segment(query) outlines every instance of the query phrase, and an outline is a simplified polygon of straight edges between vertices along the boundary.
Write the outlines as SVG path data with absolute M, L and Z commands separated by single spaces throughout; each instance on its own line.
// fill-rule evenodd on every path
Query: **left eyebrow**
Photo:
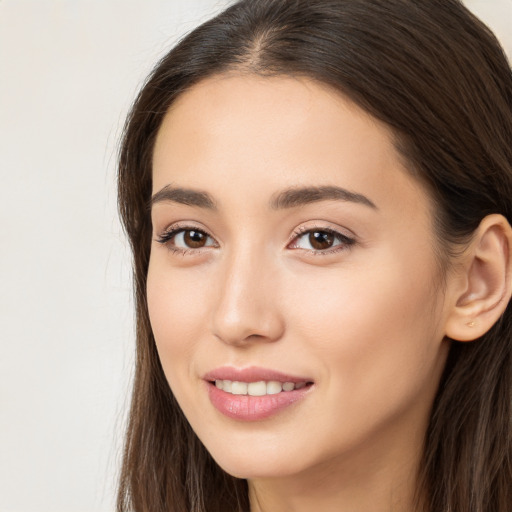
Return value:
M 271 199 L 270 206 L 273 209 L 282 209 L 293 208 L 316 202 L 328 200 L 333 200 L 358 203 L 369 207 L 373 209 L 378 210 L 377 206 L 368 198 L 361 194 L 357 193 L 335 186 L 321 186 L 319 187 L 313 187 L 291 188 L 281 192 Z

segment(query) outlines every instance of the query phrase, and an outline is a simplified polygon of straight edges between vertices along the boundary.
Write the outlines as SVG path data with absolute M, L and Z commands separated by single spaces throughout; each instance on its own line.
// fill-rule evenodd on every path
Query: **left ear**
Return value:
M 454 304 L 445 325 L 445 333 L 447 337 L 459 341 L 472 341 L 486 333 L 497 321 L 505 310 L 512 294 L 512 229 L 505 217 L 498 214 L 493 214 L 484 218 L 475 233 L 472 240 L 462 256 L 462 274 L 458 276 Z

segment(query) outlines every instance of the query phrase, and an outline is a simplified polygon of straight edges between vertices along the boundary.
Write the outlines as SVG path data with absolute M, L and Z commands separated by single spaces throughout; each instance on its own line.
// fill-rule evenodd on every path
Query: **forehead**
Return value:
M 157 138 L 154 157 L 158 160 L 167 144 L 174 142 L 173 149 L 185 141 L 194 142 L 196 150 L 214 149 L 207 143 L 214 143 L 217 149 L 223 140 L 229 143 L 244 140 L 244 154 L 248 156 L 251 149 L 265 147 L 268 152 L 277 147 L 281 148 L 298 141 L 306 142 L 304 151 L 313 146 L 343 150 L 345 146 L 368 145 L 369 141 L 377 154 L 394 150 L 391 131 L 333 88 L 310 79 L 284 76 L 272 77 L 262 77 L 255 75 L 232 75 L 228 74 L 211 77 L 192 87 L 178 97 L 165 116 Z M 229 154 L 235 154 L 236 147 L 232 145 Z
M 393 203 L 399 194 L 401 201 L 417 202 L 417 195 L 424 196 L 423 188 L 411 177 L 394 145 L 392 131 L 333 88 L 309 79 L 289 77 L 262 77 L 251 75 L 221 75 L 204 80 L 181 95 L 166 114 L 156 140 L 153 163 L 153 193 L 172 183 L 221 193 L 229 190 L 252 196 L 261 189 L 261 180 L 267 185 L 267 195 L 283 187 L 336 185 Z

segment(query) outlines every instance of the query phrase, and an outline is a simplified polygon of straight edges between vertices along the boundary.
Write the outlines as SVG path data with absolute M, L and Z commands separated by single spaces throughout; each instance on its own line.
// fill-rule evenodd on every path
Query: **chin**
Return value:
M 286 466 L 276 466 L 268 464 L 263 465 L 257 464 L 247 460 L 238 462 L 228 461 L 225 465 L 223 461 L 217 461 L 220 467 L 227 473 L 236 478 L 249 480 L 262 479 L 268 479 L 291 476 L 298 473 L 298 471 Z
M 257 443 L 252 443 L 252 450 L 241 450 L 235 453 L 225 449 L 219 450 L 209 451 L 217 464 L 227 473 L 237 478 L 250 480 L 254 479 L 273 478 L 291 476 L 303 472 L 307 465 L 305 460 L 295 455 L 291 458 L 286 456 L 291 453 L 287 450 L 257 450 Z

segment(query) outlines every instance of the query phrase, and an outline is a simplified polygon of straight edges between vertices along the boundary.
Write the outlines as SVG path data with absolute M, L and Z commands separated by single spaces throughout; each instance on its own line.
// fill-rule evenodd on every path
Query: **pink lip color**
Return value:
M 203 377 L 206 382 L 210 400 L 215 408 L 227 417 L 242 421 L 256 421 L 265 419 L 283 410 L 303 398 L 310 391 L 311 385 L 297 390 L 286 391 L 273 395 L 258 396 L 242 395 L 235 395 L 223 391 L 217 388 L 214 383 L 215 380 L 227 380 L 245 382 L 272 381 L 300 383 L 298 382 L 312 382 L 310 378 L 297 377 L 266 369 L 254 367 L 243 369 L 238 369 L 230 367 L 224 367 L 209 372 Z

